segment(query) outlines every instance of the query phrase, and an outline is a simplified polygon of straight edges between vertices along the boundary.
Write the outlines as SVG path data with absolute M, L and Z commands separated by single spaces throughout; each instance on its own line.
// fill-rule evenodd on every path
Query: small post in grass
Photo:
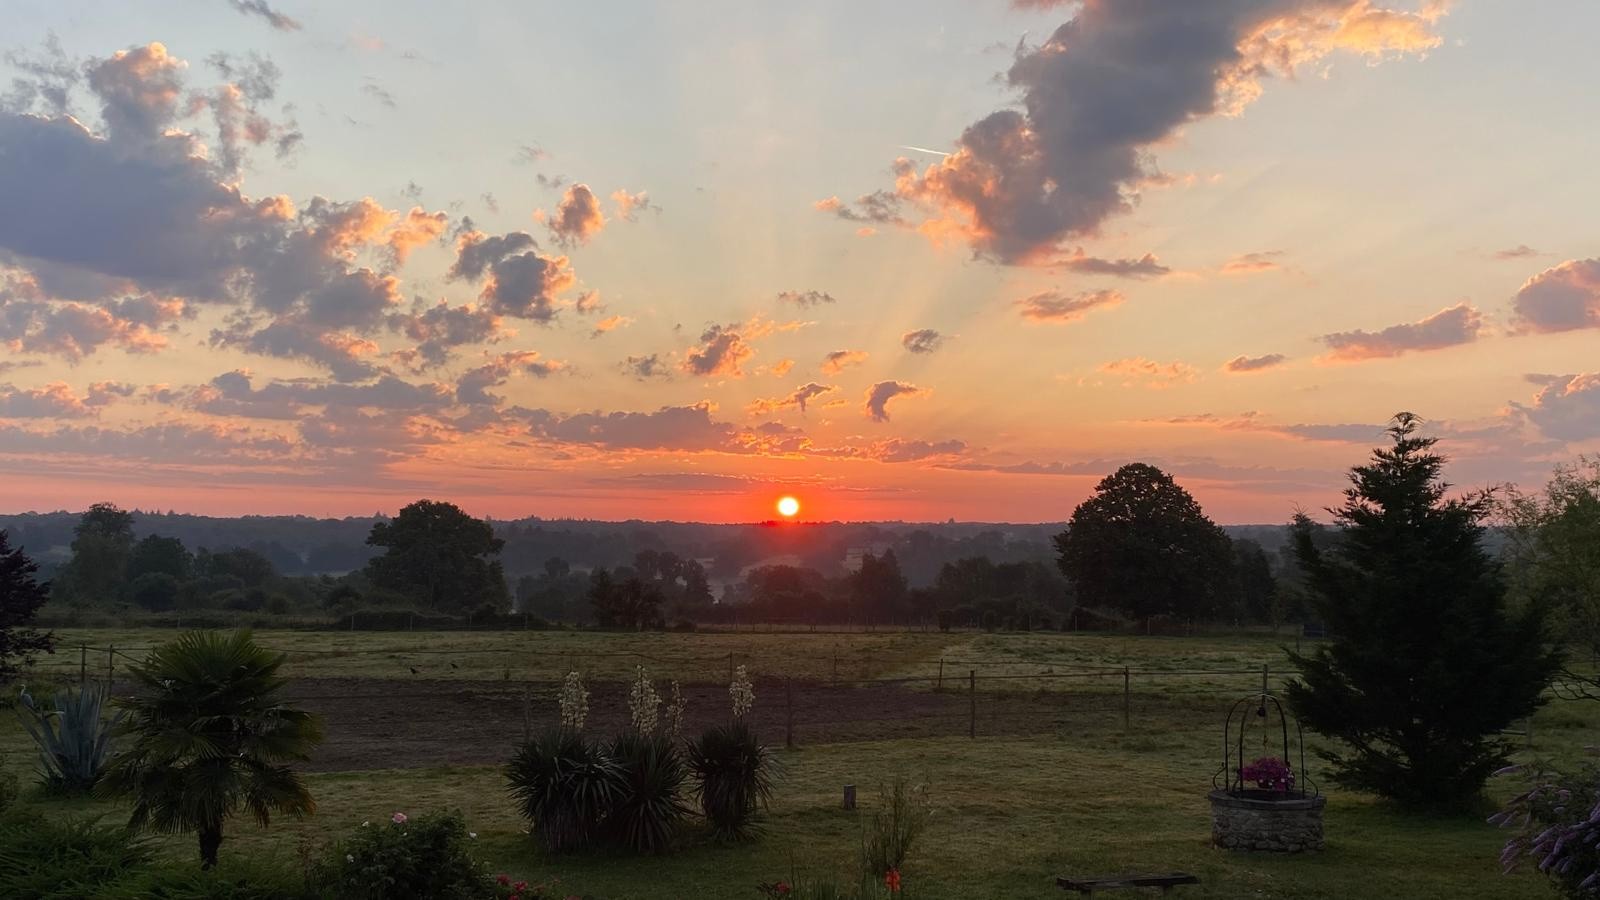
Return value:
M 843 809 L 847 811 L 852 811 L 856 809 L 856 786 L 853 784 L 845 784 L 843 787 Z
M 1123 707 L 1123 727 L 1124 731 L 1130 730 L 1131 714 L 1131 684 L 1129 667 L 1125 665 L 1123 671 L 1124 688 Z
M 106 691 L 108 696 L 111 691 L 114 678 L 114 657 L 115 653 L 114 644 L 109 644 L 107 650 L 107 668 Z
M 531 740 L 531 688 L 525 687 L 523 701 L 523 708 L 522 712 L 523 722 L 523 743 L 526 744 Z
M 936 691 L 942 691 L 943 678 L 944 660 L 942 657 L 939 663 L 938 679 L 936 687 Z
M 976 735 L 976 674 L 975 669 L 969 671 L 969 738 L 975 739 Z
M 86 644 L 80 644 L 80 690 L 86 686 L 86 667 L 87 651 Z
M 1262 684 L 1261 693 L 1264 695 L 1268 693 L 1269 679 L 1269 663 L 1264 662 L 1262 669 Z
M 792 679 L 786 675 L 785 680 L 786 706 L 786 748 L 793 749 L 795 745 L 793 729 L 794 725 Z

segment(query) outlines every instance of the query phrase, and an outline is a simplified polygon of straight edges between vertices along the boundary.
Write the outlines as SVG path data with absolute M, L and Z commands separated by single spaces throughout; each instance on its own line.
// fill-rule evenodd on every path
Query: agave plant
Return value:
M 713 726 L 688 745 L 688 766 L 699 779 L 699 796 L 701 808 L 716 834 L 725 839 L 736 840 L 746 838 L 753 832 L 755 814 L 769 802 L 772 793 L 773 763 L 769 752 L 746 722 L 739 718 L 730 724 Z
M 134 738 L 131 746 L 116 756 L 95 788 L 98 795 L 130 798 L 133 804 L 129 826 L 168 833 L 197 831 L 202 866 L 215 866 L 226 819 L 241 809 L 265 827 L 275 812 L 299 818 L 314 811 L 316 805 L 299 776 L 287 763 L 303 761 L 321 737 L 320 722 L 311 714 L 284 703 L 279 695 L 287 681 L 278 674 L 285 657 L 257 645 L 246 631 L 233 633 L 191 632 L 153 650 L 145 662 L 130 668 L 141 689 L 134 697 L 119 701 L 132 715 L 124 730 Z
M 617 766 L 621 777 L 622 792 L 610 815 L 608 829 L 611 839 L 624 848 L 640 853 L 662 853 L 670 848 L 680 823 L 690 811 L 683 800 L 682 791 L 687 774 L 681 757 L 671 741 L 664 736 L 629 732 L 612 741 L 608 754 Z
M 119 711 L 108 720 L 102 716 L 106 698 L 106 690 L 96 685 L 75 690 L 69 687 L 54 693 L 52 709 L 41 709 L 33 697 L 24 690 L 20 696 L 19 719 L 39 747 L 41 771 L 47 789 L 61 793 L 82 793 L 90 790 L 102 774 L 109 756 L 113 731 L 125 715 Z
M 544 731 L 519 749 L 505 768 L 509 792 L 547 850 L 554 853 L 590 848 L 599 840 L 610 815 L 624 794 L 622 771 L 599 744 L 585 739 L 582 734 L 568 727 Z

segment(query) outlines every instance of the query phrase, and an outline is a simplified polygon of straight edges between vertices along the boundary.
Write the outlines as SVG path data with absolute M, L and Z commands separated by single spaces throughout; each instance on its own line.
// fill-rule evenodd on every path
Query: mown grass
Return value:
M 1226 696 L 1155 694 L 1137 696 L 1132 729 L 1124 733 L 1117 715 L 1091 715 L 1026 738 L 919 738 L 802 747 L 776 753 L 784 770 L 762 838 L 750 844 L 721 846 L 693 827 L 678 854 L 659 858 L 600 856 L 551 859 L 541 856 L 515 816 L 496 767 L 408 768 L 404 745 L 393 747 L 392 769 L 310 775 L 320 812 L 308 821 L 275 823 L 268 831 L 238 822 L 222 851 L 294 865 L 300 845 L 318 846 L 396 811 L 462 809 L 486 860 L 496 870 L 532 880 L 558 879 L 573 893 L 612 898 L 755 898 L 754 884 L 799 873 L 853 875 L 864 817 L 877 801 L 876 787 L 901 775 L 928 784 L 935 816 L 904 875 L 912 898 L 1058 897 L 1054 876 L 1146 870 L 1192 870 L 1204 881 L 1180 895 L 1198 898 L 1279 897 L 1546 898 L 1554 895 L 1537 874 L 1500 875 L 1496 857 L 1504 836 L 1478 816 L 1430 817 L 1327 785 L 1327 850 L 1294 857 L 1220 852 L 1209 847 L 1209 810 L 1205 797 L 1217 766 Z M 1136 638 L 1078 635 L 845 635 L 887 675 L 947 659 L 1188 667 L 1256 664 L 1278 644 L 1261 638 Z M 819 667 L 818 645 L 791 635 L 617 635 L 533 633 L 545 654 L 563 645 L 575 653 L 646 647 L 686 656 L 699 652 L 746 653 L 770 666 Z M 1541 756 L 1572 757 L 1597 733 L 1600 704 L 1558 701 L 1534 720 L 1535 747 Z M 522 635 L 358 635 L 301 635 L 334 650 L 336 638 L 389 652 L 461 642 L 462 659 Z M 26 773 L 25 739 L 9 714 L 0 713 L 0 745 L 11 750 L 9 768 Z M 33 797 L 53 815 L 125 814 L 109 804 Z M 191 836 L 161 838 L 168 851 L 187 865 L 194 853 Z M 863 809 L 848 814 L 839 807 L 845 783 L 857 784 Z M 1517 784 L 1492 782 L 1491 800 L 1505 799 Z M 517 737 L 516 710 L 506 711 L 507 744 Z M 118 637 L 149 643 L 149 632 Z

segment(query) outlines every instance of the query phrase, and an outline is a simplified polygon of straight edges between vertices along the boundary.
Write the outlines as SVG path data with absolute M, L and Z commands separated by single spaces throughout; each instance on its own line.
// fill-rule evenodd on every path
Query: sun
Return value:
M 800 503 L 794 496 L 783 496 L 777 501 L 776 506 L 778 512 L 786 518 L 792 518 L 797 515 L 800 509 Z

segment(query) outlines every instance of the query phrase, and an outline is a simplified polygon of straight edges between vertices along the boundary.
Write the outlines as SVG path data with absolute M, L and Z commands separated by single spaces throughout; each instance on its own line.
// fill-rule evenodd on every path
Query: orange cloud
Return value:
M 1357 330 L 1324 335 L 1321 339 L 1332 351 L 1323 358 L 1327 361 L 1347 362 L 1396 357 L 1407 353 L 1441 349 L 1474 342 L 1484 330 L 1483 316 L 1468 303 L 1461 303 L 1414 322 L 1391 326 L 1376 332 Z
M 1121 304 L 1125 298 L 1120 292 L 1113 290 L 1099 290 L 1070 295 L 1055 290 L 1041 292 L 1015 302 L 1024 318 L 1034 322 L 1065 323 L 1076 321 L 1082 318 L 1089 312 L 1099 308 L 1109 308 Z
M 826 374 L 836 374 L 846 368 L 864 363 L 869 355 L 865 350 L 841 350 L 828 353 L 819 369 Z

